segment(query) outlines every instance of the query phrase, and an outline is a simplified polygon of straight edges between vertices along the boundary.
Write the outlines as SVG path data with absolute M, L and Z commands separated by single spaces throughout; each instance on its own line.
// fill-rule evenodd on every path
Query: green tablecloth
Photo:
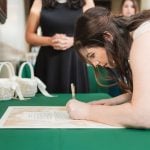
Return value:
M 140 149 L 149 150 L 150 148 L 150 130 L 121 129 L 66 129 L 60 129 L 54 129 L 0 129 L 0 149 L 3 150 L 111 150 L 142 150 Z M 54 98 L 47 98 L 43 96 L 38 95 L 30 100 L 26 101 L 13 100 L 9 101 L 0 101 L 0 117 L 4 113 L 8 106 L 61 106 L 65 105 L 68 100 L 72 96 L 68 94 L 59 94 L 59 96 Z M 89 101 L 93 99 L 100 99 L 110 97 L 106 94 L 78 94 L 77 96 L 80 100 L 85 101 Z

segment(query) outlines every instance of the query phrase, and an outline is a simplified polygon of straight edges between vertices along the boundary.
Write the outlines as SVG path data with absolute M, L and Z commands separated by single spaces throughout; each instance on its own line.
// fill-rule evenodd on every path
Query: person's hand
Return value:
M 74 43 L 74 38 L 72 37 L 66 36 L 64 40 L 65 40 L 65 49 L 68 49 L 72 47 Z
M 72 99 L 66 104 L 66 108 L 68 112 L 70 117 L 73 119 L 86 120 L 88 117 L 90 110 L 90 105 L 86 103 L 78 101 L 79 100 Z
M 55 50 L 65 50 L 73 46 L 73 37 L 66 36 L 65 34 L 55 34 L 52 38 L 51 36 L 51 41 L 52 45 Z

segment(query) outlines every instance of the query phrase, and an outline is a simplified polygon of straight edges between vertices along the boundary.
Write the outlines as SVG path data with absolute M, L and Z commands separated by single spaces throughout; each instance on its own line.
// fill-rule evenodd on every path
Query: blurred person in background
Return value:
M 122 0 L 120 8 L 120 13 L 122 16 L 129 17 L 133 15 L 134 15 L 139 12 L 139 8 L 138 3 L 136 0 Z

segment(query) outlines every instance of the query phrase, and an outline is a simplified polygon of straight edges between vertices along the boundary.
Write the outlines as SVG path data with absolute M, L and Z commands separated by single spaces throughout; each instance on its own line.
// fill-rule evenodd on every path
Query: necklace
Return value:
M 55 0 L 59 3 L 66 3 L 68 1 L 66 0 Z

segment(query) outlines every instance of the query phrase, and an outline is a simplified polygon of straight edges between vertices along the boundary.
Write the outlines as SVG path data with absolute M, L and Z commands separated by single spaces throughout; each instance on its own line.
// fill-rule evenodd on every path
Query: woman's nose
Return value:
M 100 62 L 96 60 L 96 61 L 93 62 L 94 67 L 95 67 L 101 64 L 100 63 Z

